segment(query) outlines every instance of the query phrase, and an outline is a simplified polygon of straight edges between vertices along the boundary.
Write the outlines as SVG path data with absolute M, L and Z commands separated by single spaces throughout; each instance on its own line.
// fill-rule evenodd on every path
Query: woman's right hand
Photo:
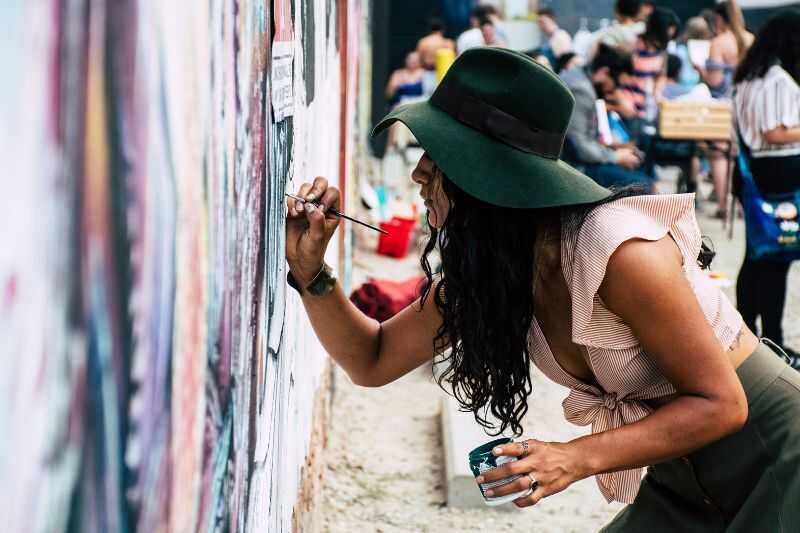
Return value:
M 339 210 L 340 194 L 337 188 L 328 186 L 328 181 L 323 177 L 317 177 L 312 184 L 304 183 L 295 195 L 307 200 L 306 204 L 292 198 L 287 198 L 286 239 L 286 258 L 293 276 L 302 287 L 306 287 L 321 270 L 327 245 L 339 224 L 340 218 L 334 215 L 326 216 L 326 212 L 332 209 Z

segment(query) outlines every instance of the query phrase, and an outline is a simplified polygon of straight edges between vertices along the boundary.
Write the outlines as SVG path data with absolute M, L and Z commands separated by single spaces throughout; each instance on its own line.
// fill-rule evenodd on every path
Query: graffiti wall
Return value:
M 0 58 L 6 74 L 0 88 L 0 154 L 4 163 L 0 212 L 0 473 L 3 532 L 88 532 L 301 531 L 313 528 L 314 495 L 319 482 L 318 449 L 324 444 L 329 362 L 313 336 L 298 299 L 285 285 L 283 194 L 319 174 L 346 186 L 355 111 L 358 41 L 366 15 L 359 0 L 170 0 L 4 0 L 0 6 Z M 346 240 L 331 250 L 330 263 L 346 264 Z

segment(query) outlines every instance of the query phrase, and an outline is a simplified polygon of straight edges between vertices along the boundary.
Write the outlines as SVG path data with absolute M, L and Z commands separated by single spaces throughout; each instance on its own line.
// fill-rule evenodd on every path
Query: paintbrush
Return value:
M 334 209 L 330 208 L 325 211 L 326 215 L 329 213 L 362 225 L 379 232 L 383 234 L 389 235 L 389 232 L 364 222 L 348 216 Z M 285 196 L 307 204 L 308 201 L 300 197 L 291 194 L 285 193 Z M 317 202 L 309 202 L 318 207 L 321 205 Z

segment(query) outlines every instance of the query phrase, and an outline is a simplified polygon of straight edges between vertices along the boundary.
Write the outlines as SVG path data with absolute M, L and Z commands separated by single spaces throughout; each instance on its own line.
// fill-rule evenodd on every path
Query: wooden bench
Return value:
M 730 101 L 665 101 L 660 104 L 659 123 L 658 133 L 661 138 L 678 141 L 690 141 L 714 143 L 724 143 L 726 147 L 724 153 L 727 163 L 728 198 L 727 199 L 729 218 L 723 221 L 723 225 L 728 227 L 729 234 L 732 238 L 734 212 L 737 207 L 732 195 L 734 140 L 733 107 Z M 687 185 L 689 166 L 682 166 L 683 184 L 679 183 L 679 193 L 688 190 Z
M 698 152 L 695 143 L 701 142 L 712 143 L 725 143 L 724 155 L 729 159 L 732 147 L 733 119 L 732 103 L 723 101 L 673 101 L 662 101 L 659 106 L 659 116 L 657 136 L 653 144 L 656 153 L 653 158 L 654 164 L 677 166 L 680 170 L 680 178 L 677 185 L 677 192 L 694 192 L 694 186 L 690 179 L 692 157 Z
M 659 123 L 659 136 L 665 139 L 680 140 L 711 141 L 718 141 L 731 142 L 733 123 L 733 112 L 731 103 L 724 101 L 665 101 L 660 104 Z

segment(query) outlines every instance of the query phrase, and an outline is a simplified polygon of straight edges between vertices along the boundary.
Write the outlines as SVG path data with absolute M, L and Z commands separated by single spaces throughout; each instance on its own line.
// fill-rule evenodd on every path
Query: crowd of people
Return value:
M 538 47 L 525 53 L 557 74 L 574 95 L 575 103 L 562 158 L 602 185 L 610 188 L 634 184 L 653 192 L 656 179 L 655 166 L 666 143 L 657 134 L 660 101 L 729 101 L 735 124 L 730 142 L 691 142 L 686 150 L 687 174 L 680 182 L 688 193 L 696 191 L 700 179 L 712 182 L 711 193 L 701 200 L 714 204 L 713 217 L 729 219 L 729 165 L 740 144 L 748 156 L 749 168 L 758 190 L 767 196 L 800 192 L 800 31 L 800 12 L 790 9 L 778 13 L 762 26 L 757 36 L 748 31 L 736 0 L 726 0 L 682 22 L 673 11 L 646 0 L 615 0 L 614 21 L 591 35 L 573 35 L 559 26 L 557 13 L 547 7 L 539 9 L 537 19 L 541 40 Z M 436 51 L 445 47 L 458 54 L 481 45 L 507 47 L 509 40 L 496 7 L 480 4 L 472 13 L 469 28 L 452 41 L 445 37 L 445 28 L 437 21 L 431 22 L 430 31 L 407 56 L 405 67 L 392 74 L 385 96 L 394 105 L 427 98 L 437 86 L 434 72 Z M 782 321 L 791 256 L 756 258 L 750 242 L 737 282 L 738 305 L 748 325 L 757 332 L 756 322 L 760 317 L 762 334 L 783 345 Z M 784 346 L 799 368 L 800 355 Z

